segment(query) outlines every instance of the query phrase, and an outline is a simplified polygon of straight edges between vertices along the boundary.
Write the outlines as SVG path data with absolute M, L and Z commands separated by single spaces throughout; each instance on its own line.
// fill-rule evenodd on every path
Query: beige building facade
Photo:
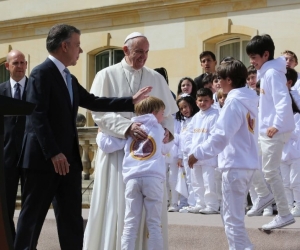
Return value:
M 3 64 L 10 49 L 19 49 L 26 55 L 28 63 L 27 75 L 29 75 L 32 68 L 44 61 L 48 54 L 46 49 L 45 40 L 50 27 L 58 23 L 66 23 L 75 26 L 81 30 L 81 46 L 83 51 L 76 66 L 69 68 L 85 88 L 89 90 L 95 75 L 99 69 L 117 62 L 123 55 L 121 50 L 125 37 L 130 33 L 136 31 L 142 32 L 147 36 L 150 43 L 149 57 L 146 65 L 151 68 L 164 67 L 168 70 L 170 88 L 176 93 L 178 82 L 182 77 L 187 76 L 194 78 L 202 73 L 199 61 L 199 54 L 204 50 L 212 50 L 216 55 L 218 61 L 225 56 L 231 55 L 249 65 L 249 59 L 245 52 L 245 46 L 252 36 L 265 33 L 270 34 L 276 45 L 275 56 L 279 56 L 283 50 L 288 49 L 294 51 L 300 57 L 300 1 L 292 0 L 143 0 L 139 1 L 129 0 L 112 0 L 108 1 L 90 0 L 81 1 L 39 0 L 20 1 L 16 0 L 0 0 L 0 67 L 3 78 Z M 90 118 L 87 125 L 94 125 Z M 87 110 L 79 110 L 86 116 Z

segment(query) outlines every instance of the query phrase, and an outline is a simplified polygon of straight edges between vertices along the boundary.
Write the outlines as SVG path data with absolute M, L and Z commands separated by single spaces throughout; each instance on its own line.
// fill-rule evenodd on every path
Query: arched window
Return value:
M 96 74 L 101 70 L 107 67 L 115 64 L 120 62 L 124 58 L 124 54 L 123 50 L 119 47 L 100 47 L 88 52 L 88 58 L 87 63 L 88 61 L 87 70 L 87 82 L 86 89 L 90 90 L 94 79 Z M 86 113 L 87 121 L 87 126 L 94 126 L 94 122 L 89 111 Z
M 4 82 L 8 80 L 9 80 L 9 72 L 10 71 L 6 70 L 4 61 L 3 63 L 0 63 L 0 83 Z
M 246 52 L 246 46 L 249 41 L 249 38 L 235 37 L 236 38 L 231 38 L 227 40 L 217 43 L 217 56 L 219 63 L 224 57 L 231 56 L 243 62 L 247 68 L 250 65 L 249 60 L 249 58 Z
M 124 53 L 123 50 L 117 49 L 110 49 L 101 52 L 95 55 L 95 71 L 97 72 L 107 67 L 115 64 L 120 62 L 123 58 L 124 57 Z

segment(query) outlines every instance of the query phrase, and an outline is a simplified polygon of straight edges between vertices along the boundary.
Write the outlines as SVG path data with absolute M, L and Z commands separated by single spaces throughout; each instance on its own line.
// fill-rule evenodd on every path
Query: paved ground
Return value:
M 220 215 L 181 214 L 179 213 L 168 213 L 169 227 L 169 250 L 176 250 L 189 249 L 187 250 L 199 249 L 220 250 L 227 249 L 227 243 Z M 268 235 L 258 230 L 262 225 L 271 221 L 273 217 L 261 217 L 245 217 L 246 226 L 251 240 L 254 244 L 257 250 L 295 250 L 300 249 L 300 237 L 295 238 L 295 235 L 299 235 L 300 231 L 300 218 L 296 218 L 296 223 L 281 230 L 277 230 L 274 234 Z M 39 239 L 38 250 L 60 250 L 59 246 L 53 210 L 50 209 Z M 90 209 L 83 209 L 83 217 L 86 221 Z M 17 221 L 19 210 L 16 210 L 15 219 Z M 293 245 L 289 244 L 293 241 Z

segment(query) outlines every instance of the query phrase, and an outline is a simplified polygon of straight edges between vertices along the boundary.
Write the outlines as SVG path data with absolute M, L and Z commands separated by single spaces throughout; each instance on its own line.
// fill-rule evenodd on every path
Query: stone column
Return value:
M 79 143 L 82 150 L 81 161 L 82 159 L 83 169 L 83 179 L 85 180 L 89 180 L 90 176 L 93 172 L 95 165 L 95 159 L 97 150 L 96 139 L 98 127 L 78 127 L 77 129 L 78 131 Z

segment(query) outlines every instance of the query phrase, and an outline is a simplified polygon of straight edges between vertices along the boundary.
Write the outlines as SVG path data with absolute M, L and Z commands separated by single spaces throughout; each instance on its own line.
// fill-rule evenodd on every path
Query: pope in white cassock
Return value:
M 84 237 L 84 250 L 121 250 L 121 238 L 124 224 L 125 204 L 125 187 L 122 175 L 122 163 L 124 155 L 124 150 L 106 154 L 99 149 L 97 155 L 95 171 L 95 177 L 89 215 Z M 164 113 L 165 117 L 163 125 L 166 130 L 165 136 L 172 140 L 174 127 L 172 115 L 178 111 L 177 105 L 172 96 L 169 88 L 164 78 L 157 72 L 144 66 L 148 56 L 149 47 L 149 43 L 146 37 L 142 33 L 134 32 L 126 37 L 123 48 L 126 57 L 119 63 L 104 69 L 97 73 L 90 92 L 98 96 L 113 97 L 119 97 L 132 96 L 140 89 L 147 86 L 153 86 L 152 90 L 149 95 L 154 96 L 163 100 L 166 107 Z M 140 124 L 133 123 L 129 120 L 136 114 L 129 112 L 122 112 L 118 113 L 108 112 L 93 112 L 93 118 L 102 131 L 102 132 L 118 138 L 125 138 L 128 136 L 139 139 L 143 139 L 147 136 L 144 131 L 140 129 Z M 148 233 L 143 215 L 135 250 L 143 250 L 147 249 L 147 238 L 151 237 Z M 164 244 L 164 250 L 168 250 L 167 215 L 167 209 L 166 194 L 165 194 L 163 214 L 162 215 L 162 229 Z M 166 168 L 163 164 L 162 168 Z

